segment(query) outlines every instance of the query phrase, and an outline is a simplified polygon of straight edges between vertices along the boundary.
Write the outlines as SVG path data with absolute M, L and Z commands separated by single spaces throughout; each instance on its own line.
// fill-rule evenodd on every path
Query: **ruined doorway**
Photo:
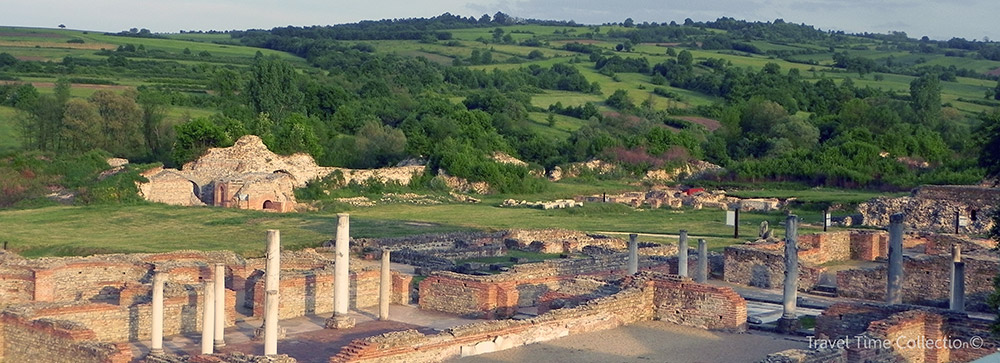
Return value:
M 268 210 L 275 210 L 277 209 L 273 202 L 270 200 L 265 200 L 262 206 L 263 209 Z

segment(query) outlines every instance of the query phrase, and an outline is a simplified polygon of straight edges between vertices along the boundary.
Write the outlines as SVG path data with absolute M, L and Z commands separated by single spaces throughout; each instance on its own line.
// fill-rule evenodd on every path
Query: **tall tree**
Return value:
M 911 104 L 919 119 L 924 124 L 935 128 L 940 117 L 941 107 L 941 88 L 940 81 L 937 75 L 929 73 L 913 80 L 910 85 Z
M 266 113 L 274 120 L 280 123 L 286 117 L 293 112 L 299 111 L 302 107 L 303 95 L 297 85 L 295 70 L 290 64 L 276 57 L 261 57 L 256 58 L 250 69 L 246 93 L 249 105 L 255 113 Z
M 989 114 L 983 114 L 981 118 L 983 122 L 978 133 L 981 137 L 980 143 L 983 148 L 979 156 L 979 163 L 986 171 L 987 179 L 993 179 L 995 183 L 1000 181 L 1000 110 L 995 110 Z M 1000 236 L 1000 232 L 996 235 Z

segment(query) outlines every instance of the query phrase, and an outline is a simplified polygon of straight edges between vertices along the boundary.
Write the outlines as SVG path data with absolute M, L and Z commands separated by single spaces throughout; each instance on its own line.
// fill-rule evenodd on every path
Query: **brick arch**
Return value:
M 269 210 L 267 209 L 277 210 L 277 205 L 275 205 L 275 203 L 270 200 L 265 200 L 262 205 L 262 209 Z

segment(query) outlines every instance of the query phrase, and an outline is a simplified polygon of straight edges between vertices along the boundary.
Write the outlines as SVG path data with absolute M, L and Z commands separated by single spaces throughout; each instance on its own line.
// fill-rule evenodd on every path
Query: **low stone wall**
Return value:
M 29 319 L 55 319 L 73 322 L 88 327 L 100 341 L 118 342 L 143 340 L 149 338 L 151 330 L 152 308 L 149 298 L 150 290 L 147 285 L 146 290 L 136 295 L 134 300 L 127 304 L 120 305 L 104 303 L 93 303 L 81 301 L 73 302 L 36 303 L 11 306 L 5 311 Z M 202 304 L 200 286 L 167 284 L 165 288 L 163 329 L 165 336 L 200 332 Z M 233 326 L 236 321 L 236 307 L 235 291 L 226 290 L 226 327 Z
M 947 306 L 950 290 L 952 259 L 950 255 L 921 255 L 916 257 L 904 255 L 903 266 L 902 299 L 903 303 L 943 307 Z M 885 301 L 887 281 L 887 265 L 882 265 L 877 267 L 837 271 L 837 296 L 880 301 Z M 962 259 L 965 263 L 965 280 L 966 308 L 973 311 L 986 311 L 985 301 L 988 294 L 994 291 L 992 281 L 1000 267 L 995 257 L 979 255 L 967 255 Z
M 854 231 L 850 236 L 850 260 L 856 260 L 873 261 L 880 258 L 887 258 L 888 254 L 888 233 L 884 231 Z
M 233 352 L 224 354 L 200 355 L 192 356 L 182 355 L 184 356 L 166 354 L 146 357 L 140 362 L 144 363 L 296 363 L 297 360 L 284 354 L 280 354 L 272 356 L 264 356 L 250 355 L 238 352 Z
M 283 319 L 311 315 L 333 313 L 334 272 L 331 267 L 322 269 L 295 271 L 283 271 L 280 276 L 279 299 L 279 318 Z M 356 268 L 351 271 L 349 278 L 350 308 L 366 308 L 378 305 L 380 271 L 376 268 Z M 247 300 L 244 305 L 251 308 L 253 317 L 263 317 L 264 313 L 263 307 L 265 298 L 263 275 L 258 274 L 247 280 Z M 413 277 L 393 271 L 392 275 L 391 302 L 405 304 L 410 300 L 409 289 Z
M 29 320 L 4 312 L 0 317 L 0 361 L 11 362 L 91 363 L 126 363 L 132 361 L 132 354 L 128 345 L 123 343 L 115 344 L 97 342 L 98 338 L 94 332 L 81 324 L 67 321 L 48 319 L 39 319 Z
M 574 259 L 551 260 L 543 262 L 517 265 L 510 271 L 496 275 L 478 276 L 441 271 L 436 272 L 420 283 L 419 289 L 420 293 L 419 302 L 421 308 L 464 315 L 477 318 L 503 318 L 512 316 L 519 306 L 532 306 L 538 303 L 538 298 L 547 292 L 559 289 L 561 282 L 583 275 L 607 275 L 621 272 L 626 268 L 627 258 L 625 254 L 611 255 Z M 665 259 L 661 257 L 640 256 L 639 267 L 646 269 L 664 267 Z
M 690 279 L 674 275 L 657 274 L 650 280 L 655 288 L 654 298 L 655 314 L 656 319 L 682 325 L 712 330 L 725 330 L 742 331 L 746 330 L 747 309 L 745 300 L 730 288 L 692 282 Z
M 613 295 L 588 301 L 577 307 L 553 310 L 531 319 L 491 321 L 455 327 L 438 334 L 426 335 L 413 330 L 389 333 L 354 341 L 331 358 L 329 362 L 432 362 L 493 352 L 581 333 L 610 329 L 636 322 L 661 318 L 677 318 L 675 310 L 679 308 L 694 318 L 674 320 L 678 324 L 738 331 L 744 329 L 746 320 L 745 301 L 730 289 L 694 283 L 687 278 L 644 272 L 629 282 L 627 287 Z M 711 323 L 707 321 L 710 315 L 721 323 Z
M 995 352 L 999 342 L 989 334 L 990 321 L 973 319 L 964 314 L 939 309 L 901 305 L 891 305 L 867 303 L 841 303 L 832 305 L 816 318 L 816 342 L 845 342 L 839 346 L 825 346 L 820 349 L 794 349 L 773 354 L 763 361 L 768 363 L 801 362 L 924 362 L 971 361 Z M 823 344 L 813 343 L 819 348 Z
M 619 250 L 627 249 L 627 242 L 623 239 L 604 236 L 587 234 L 583 232 L 560 229 L 528 230 L 519 230 L 515 229 L 508 232 L 506 240 L 507 247 L 544 253 L 567 253 L 580 252 L 585 246 L 599 246 Z
M 725 281 L 733 283 L 764 288 L 782 288 L 784 281 L 784 257 L 783 252 L 784 242 L 762 245 L 737 245 L 726 247 L 724 251 L 724 271 L 723 276 Z M 798 289 L 802 291 L 810 291 L 819 281 L 826 269 L 803 261 L 799 262 L 799 278 Z

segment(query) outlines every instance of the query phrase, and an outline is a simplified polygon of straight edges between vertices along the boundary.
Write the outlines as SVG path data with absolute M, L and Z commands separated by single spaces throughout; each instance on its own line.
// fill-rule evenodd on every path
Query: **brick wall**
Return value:
M 834 261 L 845 261 L 851 259 L 851 235 L 855 232 L 849 231 L 832 232 L 808 234 L 799 236 L 798 244 L 800 261 L 818 264 Z
M 96 334 L 80 324 L 66 321 L 46 319 L 27 320 L 11 314 L 0 314 L 0 361 L 15 362 L 87 363 L 126 363 L 131 361 L 133 355 L 127 344 L 96 343 Z
M 626 268 L 627 259 L 625 253 L 584 258 L 552 260 L 515 266 L 511 271 L 495 275 L 481 276 L 468 275 L 443 271 L 436 272 L 420 283 L 419 290 L 420 294 L 419 301 L 421 308 L 458 314 L 470 317 L 483 318 L 500 318 L 512 316 L 518 307 L 535 305 L 540 297 L 547 292 L 558 289 L 562 281 L 570 280 L 583 275 L 606 275 L 620 273 Z M 661 257 L 640 256 L 639 264 L 642 269 L 665 268 L 667 261 Z
M 610 329 L 636 322 L 669 316 L 668 312 L 659 310 L 677 309 L 682 300 L 690 300 L 684 308 L 688 314 L 708 316 L 709 311 L 727 311 L 720 320 L 716 312 L 713 317 L 726 323 L 712 324 L 700 319 L 677 319 L 677 324 L 738 330 L 745 327 L 745 302 L 730 289 L 692 283 L 688 278 L 645 272 L 628 282 L 626 287 L 612 295 L 588 301 L 577 307 L 553 310 L 531 319 L 490 321 L 455 327 L 438 334 L 426 335 L 413 330 L 392 333 L 356 340 L 331 358 L 329 362 L 434 362 L 492 352 L 581 333 Z M 705 303 L 700 303 L 692 297 L 706 298 Z M 668 290 L 678 289 L 683 293 L 672 293 Z M 742 306 L 742 316 L 739 308 L 728 304 Z
M 123 263 L 95 261 L 84 261 L 75 263 L 68 263 L 61 266 L 35 271 L 35 301 L 113 300 L 119 289 L 128 281 L 137 281 L 143 279 L 150 271 L 149 267 Z
M 950 255 L 923 255 L 918 257 L 904 256 L 903 272 L 902 301 L 906 303 L 934 306 L 946 306 L 950 294 L 951 264 L 952 260 Z M 838 296 L 845 297 L 884 301 L 886 292 L 887 278 L 886 264 L 871 268 L 837 271 Z M 987 295 L 994 290 L 992 281 L 1000 267 L 996 258 L 985 256 L 964 256 L 966 305 L 969 310 L 981 310 L 986 308 L 984 304 Z
M 0 301 L 0 309 L 7 305 L 25 302 L 32 301 L 34 297 L 34 273 L 29 269 L 16 266 L 7 268 L 0 268 L 0 293 L 3 297 Z
M 121 342 L 147 339 L 150 337 L 152 309 L 148 294 L 136 299 L 137 303 L 130 305 L 117 305 L 105 303 L 73 302 L 47 303 L 35 303 L 12 307 L 12 311 L 17 311 L 23 316 L 33 319 L 45 318 L 69 321 L 88 327 L 100 341 Z M 195 287 L 169 284 L 165 292 L 164 307 L 164 336 L 200 332 L 202 303 L 200 291 Z M 226 314 L 226 327 L 233 326 L 236 318 L 235 301 L 235 291 L 226 290 L 227 295 Z
M 854 231 L 850 236 L 850 244 L 851 250 L 850 255 L 850 259 L 857 260 L 873 261 L 879 258 L 886 258 L 888 254 L 888 233 L 883 231 Z
M 655 290 L 654 298 L 655 318 L 681 325 L 698 327 L 704 329 L 742 331 L 746 330 L 747 309 L 745 300 L 730 288 L 704 284 L 695 283 L 689 279 L 674 275 L 656 274 L 651 280 Z
M 316 269 L 303 271 L 282 271 L 280 276 L 279 299 L 279 317 L 283 319 L 315 314 L 333 313 L 334 276 L 332 269 Z M 378 269 L 369 270 L 359 269 L 350 272 L 349 281 L 350 308 L 366 308 L 378 305 L 380 273 Z M 257 274 L 247 281 L 249 288 L 245 305 L 252 308 L 252 316 L 263 317 L 264 313 L 263 309 L 265 297 L 263 274 Z M 393 271 L 392 275 L 391 302 L 405 304 L 409 302 L 409 292 L 412 276 L 406 275 Z
M 971 361 L 996 352 L 999 342 L 989 334 L 990 321 L 971 318 L 966 315 L 941 309 L 903 305 L 890 305 L 870 303 L 843 303 L 835 303 L 816 318 L 816 339 L 833 339 L 848 338 L 851 343 L 845 349 L 823 350 L 792 350 L 780 353 L 781 357 L 763 362 L 819 362 L 810 358 L 826 355 L 843 362 L 924 362 Z M 974 339 L 980 339 L 981 346 L 973 346 Z M 875 342 L 863 346 L 859 341 Z M 832 354 L 836 350 L 840 355 Z

